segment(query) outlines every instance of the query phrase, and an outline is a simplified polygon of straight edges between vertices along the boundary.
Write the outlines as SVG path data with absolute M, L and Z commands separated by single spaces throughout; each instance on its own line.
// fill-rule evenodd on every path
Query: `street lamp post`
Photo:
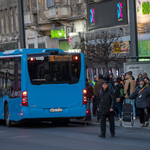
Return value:
M 24 21 L 24 17 L 23 4 L 23 0 L 18 0 L 18 9 L 19 19 L 19 23 L 20 37 L 20 48 L 26 48 L 26 45 L 25 42 L 26 44 L 25 39 L 25 34 Z
M 129 0 L 129 4 L 130 20 L 130 51 L 131 57 L 138 57 L 138 43 L 137 30 L 137 26 L 136 11 L 136 1 L 134 0 Z M 132 61 L 138 61 L 138 59 L 134 60 Z

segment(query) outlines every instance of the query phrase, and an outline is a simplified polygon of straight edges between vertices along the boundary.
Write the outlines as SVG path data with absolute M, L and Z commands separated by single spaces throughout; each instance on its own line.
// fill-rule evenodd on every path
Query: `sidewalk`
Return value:
M 81 123 L 86 125 L 87 124 L 98 125 L 99 127 L 100 123 L 97 122 L 97 117 L 93 116 L 92 115 L 92 120 L 90 121 L 86 121 L 83 119 L 75 120 L 77 119 L 72 119 L 71 122 Z M 137 117 L 135 121 L 134 119 L 134 126 L 131 126 L 131 123 L 126 122 L 123 124 L 126 125 L 122 127 L 129 128 L 135 128 L 142 129 L 146 129 L 150 130 L 150 125 L 147 127 L 141 127 L 140 123 L 138 118 Z M 115 126 L 117 127 L 121 127 L 120 124 L 120 120 L 119 122 L 118 118 L 115 117 Z M 109 121 L 107 121 L 107 125 L 109 125 Z

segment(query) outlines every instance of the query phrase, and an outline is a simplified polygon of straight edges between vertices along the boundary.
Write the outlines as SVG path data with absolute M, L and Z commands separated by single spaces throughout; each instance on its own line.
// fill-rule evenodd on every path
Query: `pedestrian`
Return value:
M 121 76 L 121 80 L 124 84 L 125 86 L 125 75 L 123 73 Z
M 146 83 L 149 88 L 150 86 L 149 78 L 148 77 L 144 77 L 144 79 L 145 85 Z M 149 117 L 150 115 L 150 98 L 149 100 Z
M 94 88 L 95 85 L 98 80 L 98 76 L 96 75 L 95 74 L 94 79 L 91 83 L 92 87 Z
M 138 77 L 136 80 L 136 86 L 139 86 L 139 79 L 143 77 L 144 76 L 140 73 L 139 72 Z
M 110 90 L 108 81 L 104 80 L 102 84 L 102 89 L 99 93 L 98 104 L 98 110 L 100 111 L 101 115 L 101 134 L 98 136 L 104 138 L 106 137 L 106 119 L 108 118 L 110 126 L 111 138 L 115 137 L 114 117 L 113 112 L 114 114 L 115 100 L 114 95 L 112 91 Z
M 132 100 L 128 99 L 128 96 L 132 94 L 135 90 L 136 86 L 136 84 L 135 80 L 133 80 L 131 72 L 127 72 L 126 75 L 126 80 L 124 92 L 126 100 L 126 103 L 131 103 L 133 107 L 133 118 L 135 121 L 136 117 L 136 111 L 135 104 L 135 100 Z
M 121 82 L 121 78 L 118 77 L 115 81 L 115 88 L 114 93 L 116 100 L 116 104 L 119 114 L 119 120 L 121 120 L 122 116 L 122 107 L 121 104 L 122 106 L 121 95 L 121 89 L 123 89 L 123 85 L 119 82 Z
M 132 80 L 135 80 L 134 75 L 133 77 L 133 72 L 131 71 L 128 72 L 131 74 Z
M 148 75 L 145 71 L 145 73 L 143 73 L 143 78 L 146 77 L 148 77 Z
M 146 85 L 150 87 L 150 85 L 149 78 L 147 77 L 145 77 L 143 78 Z
M 93 101 L 93 115 L 96 116 L 97 110 L 97 97 L 99 92 L 102 88 L 103 77 L 100 73 L 98 82 L 95 83 L 97 84 L 95 84 L 93 92 L 94 92 Z M 97 113 L 97 121 L 99 121 L 99 116 Z
M 143 126 L 147 127 L 149 124 L 149 104 L 150 92 L 150 88 L 144 83 L 144 79 L 142 78 L 139 79 L 140 85 L 136 87 L 135 91 L 130 95 L 129 94 L 129 99 L 136 99 L 136 105 L 138 109 L 139 117 L 141 125 L 141 127 L 145 127 Z
M 113 73 L 110 73 L 109 76 L 110 80 L 109 78 L 109 83 L 113 85 L 111 86 L 114 87 L 114 78 Z
M 87 97 L 87 112 L 85 120 L 91 120 L 91 109 L 90 108 L 91 100 L 93 93 L 93 89 L 91 85 L 89 83 L 87 77 L 86 79 L 86 83 Z

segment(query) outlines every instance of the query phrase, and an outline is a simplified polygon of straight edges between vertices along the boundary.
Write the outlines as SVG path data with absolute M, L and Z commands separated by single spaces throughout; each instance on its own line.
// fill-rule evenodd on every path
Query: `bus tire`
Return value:
M 10 120 L 9 115 L 9 111 L 8 104 L 6 104 L 5 107 L 5 123 L 7 127 L 11 127 L 12 126 L 12 122 Z

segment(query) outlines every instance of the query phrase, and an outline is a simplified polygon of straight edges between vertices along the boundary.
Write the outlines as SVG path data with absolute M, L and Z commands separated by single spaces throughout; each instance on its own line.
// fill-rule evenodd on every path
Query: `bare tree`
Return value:
M 120 51 L 121 51 L 120 46 L 121 48 L 124 44 L 120 36 L 118 36 L 114 34 L 110 33 L 106 31 L 102 31 L 96 35 L 92 38 L 90 39 L 86 39 L 86 42 L 83 44 L 82 45 L 81 49 L 82 51 L 85 55 L 86 61 L 87 63 L 98 64 L 103 62 L 105 65 L 108 72 L 108 64 L 113 61 L 115 61 L 117 63 L 122 63 L 122 60 L 118 59 L 120 53 L 114 53 L 113 51 L 114 49 Z

